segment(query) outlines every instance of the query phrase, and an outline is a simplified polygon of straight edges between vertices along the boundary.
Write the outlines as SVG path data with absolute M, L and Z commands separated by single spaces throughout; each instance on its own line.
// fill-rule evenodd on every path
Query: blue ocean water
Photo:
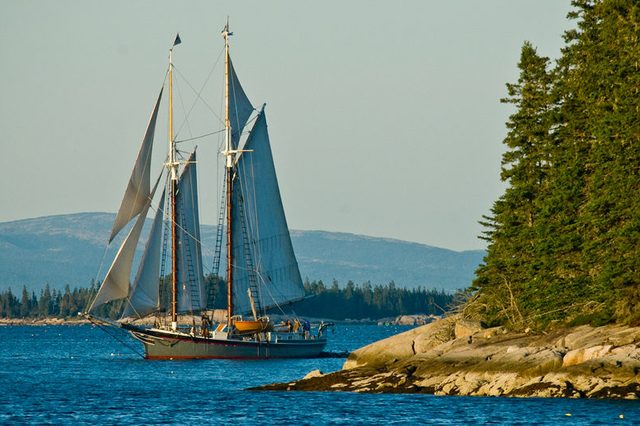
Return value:
M 640 401 L 550 399 L 525 399 L 433 396 L 429 395 L 392 395 L 321 392 L 252 392 L 244 389 L 256 385 L 298 379 L 315 368 L 325 372 L 339 369 L 345 359 L 327 358 L 302 360 L 236 361 L 214 360 L 182 361 L 146 361 L 100 330 L 91 326 L 46 326 L 40 327 L 15 326 L 0 328 L 0 424 L 48 423 L 55 424 L 228 424 L 272 425 L 283 424 L 305 425 L 328 424 L 344 425 L 361 424 L 492 424 L 585 425 L 640 424 Z M 346 351 L 401 331 L 407 327 L 381 327 L 370 325 L 338 325 L 327 350 Z M 128 343 L 138 345 L 131 338 Z

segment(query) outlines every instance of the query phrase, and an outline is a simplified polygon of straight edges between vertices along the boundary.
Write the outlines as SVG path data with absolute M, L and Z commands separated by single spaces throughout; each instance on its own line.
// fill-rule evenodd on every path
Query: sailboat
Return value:
M 223 242 L 226 238 L 226 310 L 222 316 L 209 307 L 204 282 L 198 203 L 197 161 L 195 149 L 186 160 L 180 158 L 173 130 L 173 48 L 181 42 L 179 34 L 169 52 L 169 63 L 166 80 L 168 87 L 168 153 L 162 169 L 166 174 L 164 189 L 156 205 L 153 201 L 164 172 L 153 184 L 150 172 L 155 129 L 163 90 L 157 98 L 129 181 L 109 238 L 109 243 L 133 222 L 99 288 L 95 298 L 86 313 L 87 318 L 98 320 L 95 311 L 105 304 L 121 299 L 124 306 L 121 320 L 111 324 L 125 329 L 144 346 L 144 356 L 148 359 L 181 359 L 212 358 L 247 359 L 314 357 L 321 354 L 327 343 L 325 322 L 313 328 L 308 321 L 293 317 L 275 324 L 267 314 L 268 309 L 283 306 L 304 298 L 304 291 L 284 212 L 271 151 L 264 106 L 256 112 L 240 83 L 229 54 L 231 32 L 227 23 L 222 32 L 225 58 L 224 111 L 224 200 L 221 204 L 213 265 L 216 274 Z M 155 214 L 136 274 L 131 281 L 134 257 L 146 218 L 153 205 Z M 141 325 L 135 318 L 154 317 L 153 325 Z M 253 124 L 247 136 L 244 130 L 253 115 Z M 170 259 L 170 273 L 164 273 L 166 259 Z

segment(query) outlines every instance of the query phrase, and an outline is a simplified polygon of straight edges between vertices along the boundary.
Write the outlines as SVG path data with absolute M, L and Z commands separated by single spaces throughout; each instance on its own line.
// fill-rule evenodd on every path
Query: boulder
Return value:
M 324 376 L 324 375 L 321 370 L 317 369 L 315 370 L 313 370 L 306 374 L 303 378 L 303 380 L 317 377 L 321 377 Z
M 458 316 L 451 316 L 429 324 L 415 328 L 400 334 L 378 341 L 352 352 L 348 357 L 343 367 L 346 370 L 364 366 L 371 367 L 383 366 L 395 362 L 409 358 L 419 353 L 424 352 L 429 349 L 453 338 L 453 328 Z
M 482 328 L 479 322 L 462 319 L 458 319 L 455 324 L 455 338 L 462 338 L 470 336 L 482 330 Z
M 562 367 L 567 367 L 579 364 L 596 359 L 602 358 L 610 352 L 612 348 L 612 345 L 598 345 L 587 348 L 582 348 L 573 350 L 568 352 L 563 358 Z

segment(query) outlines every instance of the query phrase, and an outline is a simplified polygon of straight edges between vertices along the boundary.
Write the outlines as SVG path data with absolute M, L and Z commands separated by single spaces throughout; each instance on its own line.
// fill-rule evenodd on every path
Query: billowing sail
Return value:
M 158 209 L 156 212 L 147 243 L 131 291 L 129 298 L 126 303 L 122 317 L 128 317 L 135 316 L 142 317 L 158 309 L 159 301 L 160 263 L 162 240 L 164 206 L 165 192 L 163 191 Z
M 233 149 L 237 148 L 241 133 L 246 123 L 254 108 L 245 93 L 240 83 L 230 58 L 229 59 L 229 67 L 230 71 L 229 86 L 229 117 L 231 128 L 231 141 Z
M 178 280 L 178 312 L 184 312 L 197 311 L 206 307 L 201 251 L 200 230 L 198 207 L 196 157 L 195 152 L 191 155 L 179 181 L 176 202 L 176 222 L 178 226 L 177 233 L 177 248 L 176 253 L 178 270 L 177 274 Z
M 237 175 L 233 185 L 233 200 L 234 204 L 232 221 L 234 270 L 234 313 L 249 313 L 250 305 L 247 295 L 247 290 L 253 283 L 257 284 L 257 294 L 261 296 L 263 308 L 300 299 L 304 296 L 304 289 L 292 245 L 279 190 L 268 135 L 266 121 L 263 110 L 259 115 L 248 139 L 243 148 L 251 151 L 242 153 L 236 165 Z M 251 253 L 248 257 L 245 251 L 247 247 Z M 251 278 L 253 268 L 255 275 Z
M 150 164 L 152 152 L 152 148 L 158 110 L 162 94 L 161 90 L 148 124 L 143 141 L 122 201 L 114 222 L 111 234 L 108 241 L 111 242 L 121 229 L 133 218 L 142 211 L 150 196 Z
M 102 284 L 89 310 L 91 312 L 93 308 L 117 299 L 121 299 L 127 297 L 129 293 L 130 278 L 134 256 L 142 228 L 144 224 L 151 200 L 149 198 L 136 222 L 120 247 L 112 264 L 104 279 Z

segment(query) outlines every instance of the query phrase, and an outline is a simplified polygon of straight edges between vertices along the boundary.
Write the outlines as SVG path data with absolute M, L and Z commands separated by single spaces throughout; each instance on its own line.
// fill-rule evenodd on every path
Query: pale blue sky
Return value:
M 5 1 L 0 2 L 0 120 L 1 138 L 0 221 L 86 211 L 115 211 L 119 205 L 152 105 L 163 81 L 169 46 L 178 30 L 183 42 L 175 52 L 176 66 L 196 88 L 201 87 L 222 49 L 221 29 L 228 14 L 233 32 L 232 54 L 239 77 L 255 106 L 267 102 L 267 116 L 283 200 L 290 228 L 340 231 L 402 239 L 458 250 L 482 248 L 480 220 L 503 190 L 498 173 L 509 109 L 497 101 L 505 95 L 505 84 L 518 78 L 516 65 L 523 40 L 531 41 L 542 55 L 558 58 L 563 31 L 574 25 L 566 19 L 570 0 L 348 1 L 251 1 L 235 2 L 191 1 Z M 217 138 L 198 141 L 201 176 L 201 199 L 203 223 L 216 223 L 215 173 L 204 172 L 204 159 L 215 159 Z M 187 137 L 221 128 L 206 108 L 192 115 L 191 134 L 185 126 L 180 136 Z M 205 91 L 214 110 L 220 110 L 220 66 Z M 160 122 L 155 154 L 165 155 L 166 124 Z M 179 91 L 188 110 L 190 88 L 178 78 Z

